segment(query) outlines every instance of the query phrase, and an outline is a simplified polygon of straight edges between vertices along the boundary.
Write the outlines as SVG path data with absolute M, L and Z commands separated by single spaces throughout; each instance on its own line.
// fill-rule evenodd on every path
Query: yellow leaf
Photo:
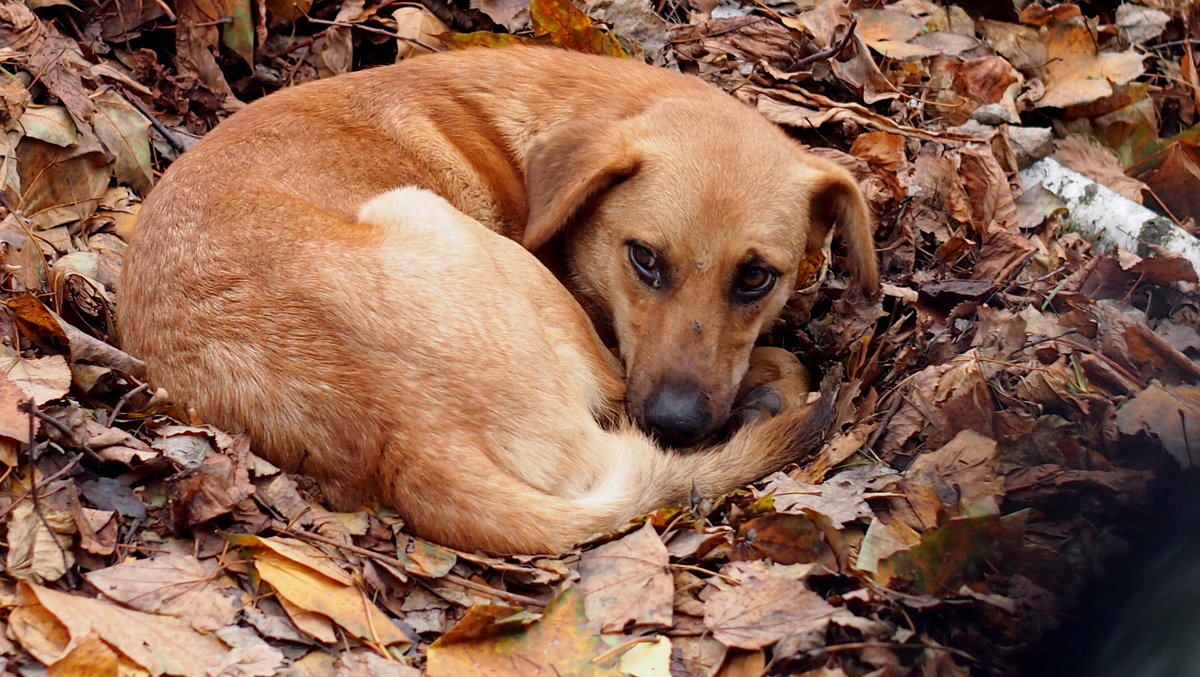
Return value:
M 672 645 L 668 637 L 660 636 L 654 642 L 635 645 L 622 655 L 617 665 L 619 672 L 636 677 L 670 677 Z
M 531 666 L 539 666 L 545 674 L 572 675 L 576 677 L 623 674 L 619 670 L 594 663 L 592 659 L 610 649 L 601 639 L 598 630 L 586 620 L 582 593 L 577 588 L 568 588 L 551 602 L 540 620 L 527 627 L 514 614 L 514 609 L 500 606 L 473 606 L 459 623 L 434 643 L 428 651 L 427 677 L 462 677 L 528 674 Z
M 326 554 L 317 548 L 297 539 L 282 537 L 273 537 L 265 538 L 244 534 L 229 535 L 226 539 L 235 545 L 269 550 L 282 557 L 309 568 L 343 585 L 354 585 L 351 576 L 330 560 Z
M 300 563 L 268 551 L 260 551 L 254 562 L 259 576 L 273 587 L 278 595 L 301 609 L 326 616 L 348 632 L 361 640 L 383 646 L 409 643 L 407 637 L 376 607 L 368 602 L 364 594 L 355 586 L 342 583 Z
M 1098 53 L 1094 38 L 1087 26 L 1056 20 L 1048 26 L 1044 37 L 1048 58 L 1046 65 L 1045 94 L 1034 104 L 1039 107 L 1064 107 L 1089 103 L 1112 94 L 1112 85 L 1124 85 L 1144 72 L 1143 56 L 1133 51 Z
M 615 36 L 600 29 L 590 17 L 568 0 L 530 0 L 530 13 L 535 34 L 548 36 L 555 46 L 587 53 L 621 57 L 629 56 L 621 47 Z

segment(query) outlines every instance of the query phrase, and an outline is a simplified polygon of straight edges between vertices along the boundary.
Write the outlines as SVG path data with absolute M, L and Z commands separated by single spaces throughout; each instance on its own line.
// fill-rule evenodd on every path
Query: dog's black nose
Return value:
M 709 416 L 705 395 L 701 388 L 693 384 L 666 384 L 651 394 L 645 401 L 643 409 L 643 426 L 665 444 L 672 446 L 687 446 L 695 442 L 706 432 Z

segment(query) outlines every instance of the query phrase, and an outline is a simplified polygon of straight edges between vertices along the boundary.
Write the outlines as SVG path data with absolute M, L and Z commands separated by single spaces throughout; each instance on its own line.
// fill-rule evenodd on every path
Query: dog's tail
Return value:
M 814 403 L 740 429 L 727 443 L 696 452 L 664 451 L 632 425 L 615 431 L 602 431 L 593 441 L 579 441 L 594 447 L 588 457 L 601 459 L 604 465 L 586 493 L 568 498 L 537 489 L 496 466 L 444 468 L 444 464 L 412 467 L 421 457 L 407 456 L 405 466 L 384 471 L 421 478 L 417 482 L 398 476 L 387 477 L 393 487 L 404 487 L 404 494 L 391 497 L 394 505 L 403 506 L 414 531 L 434 541 L 469 550 L 477 549 L 500 553 L 561 553 L 597 534 L 616 529 L 635 516 L 665 506 L 686 504 L 692 496 L 714 497 L 750 483 L 802 456 L 818 443 L 832 418 L 834 396 L 827 392 Z

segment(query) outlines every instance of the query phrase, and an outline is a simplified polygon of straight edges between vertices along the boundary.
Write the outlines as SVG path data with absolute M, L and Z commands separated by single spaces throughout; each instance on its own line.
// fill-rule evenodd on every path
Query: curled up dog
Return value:
M 461 548 L 511 552 L 557 552 L 654 507 L 730 490 L 786 463 L 820 431 L 829 412 L 828 398 L 737 431 L 725 445 L 684 454 L 665 450 L 638 427 L 669 443 L 692 444 L 722 426 L 748 370 L 754 340 L 773 321 L 791 293 L 800 263 L 837 223 L 858 285 L 869 292 L 878 280 L 866 206 L 847 172 L 804 153 L 781 131 L 724 94 L 694 79 L 630 62 L 531 48 L 442 54 L 290 88 L 254 103 L 219 126 L 172 166 L 145 202 L 124 268 L 117 319 L 125 348 L 146 361 L 150 376 L 212 423 L 251 435 L 254 448 L 275 464 L 316 477 L 335 508 L 379 500 L 394 506 L 421 536 Z M 618 344 L 620 363 L 606 348 L 597 327 Z

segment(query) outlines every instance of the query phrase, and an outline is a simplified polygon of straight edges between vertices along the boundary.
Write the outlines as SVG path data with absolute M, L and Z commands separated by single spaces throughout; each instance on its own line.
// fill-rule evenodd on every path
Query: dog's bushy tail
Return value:
M 504 553 L 560 553 L 598 534 L 618 528 L 635 516 L 666 506 L 686 504 L 692 496 L 715 497 L 750 483 L 811 451 L 819 442 L 833 417 L 835 396 L 827 390 L 816 402 L 738 430 L 727 443 L 698 451 L 666 451 L 630 424 L 613 431 L 601 431 L 592 439 L 579 442 L 590 447 L 584 457 L 596 460 L 600 466 L 591 468 L 594 481 L 586 492 L 572 497 L 555 495 L 527 484 L 499 467 L 483 464 L 466 467 L 432 463 L 417 467 L 423 457 L 408 455 L 405 464 L 385 471 L 392 487 L 403 487 L 404 494 L 390 497 L 394 505 L 401 506 L 416 532 L 427 538 L 459 548 Z

